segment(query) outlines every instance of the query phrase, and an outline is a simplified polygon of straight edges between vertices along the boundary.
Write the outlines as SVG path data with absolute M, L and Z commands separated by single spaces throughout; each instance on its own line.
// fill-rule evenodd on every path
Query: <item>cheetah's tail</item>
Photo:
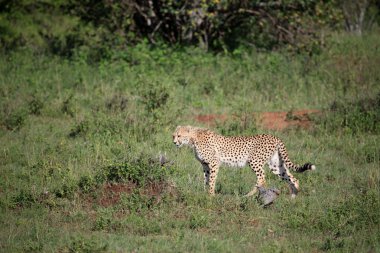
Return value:
M 292 169 L 296 172 L 300 173 L 304 172 L 308 170 L 316 170 L 316 166 L 310 163 L 305 163 L 304 165 L 300 166 L 299 166 L 295 164 L 289 159 L 285 146 L 282 141 L 279 144 L 279 153 L 281 157 L 285 163 L 288 168 Z
M 295 168 L 295 171 L 300 173 L 308 170 L 316 170 L 316 166 L 310 163 L 306 163 L 303 165 Z

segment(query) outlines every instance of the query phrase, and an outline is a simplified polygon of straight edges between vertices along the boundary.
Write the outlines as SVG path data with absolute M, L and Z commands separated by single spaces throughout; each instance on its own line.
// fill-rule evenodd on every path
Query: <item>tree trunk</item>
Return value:
M 342 0 L 342 9 L 344 16 L 345 20 L 346 30 L 359 36 L 361 36 L 363 32 L 365 15 L 369 4 L 369 0 Z

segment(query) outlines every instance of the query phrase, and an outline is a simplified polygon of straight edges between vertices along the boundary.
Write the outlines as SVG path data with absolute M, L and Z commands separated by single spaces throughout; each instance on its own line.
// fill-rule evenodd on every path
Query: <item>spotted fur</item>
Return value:
M 257 182 L 252 191 L 247 194 L 249 196 L 255 194 L 258 187 L 265 186 L 265 174 L 263 168 L 267 162 L 271 171 L 289 184 L 293 198 L 299 192 L 299 181 L 290 173 L 290 169 L 296 172 L 303 172 L 307 170 L 315 170 L 315 165 L 308 163 L 298 166 L 291 162 L 288 156 L 284 143 L 278 138 L 271 135 L 263 134 L 252 136 L 239 136 L 229 137 L 220 135 L 208 129 L 189 126 L 178 126 L 173 134 L 173 142 L 179 147 L 184 145 L 192 147 L 195 151 L 195 155 L 202 165 L 204 172 L 204 184 L 209 187 L 209 195 L 215 195 L 215 183 L 219 167 L 223 164 L 230 166 L 242 167 L 248 164 L 255 173 L 257 177 Z

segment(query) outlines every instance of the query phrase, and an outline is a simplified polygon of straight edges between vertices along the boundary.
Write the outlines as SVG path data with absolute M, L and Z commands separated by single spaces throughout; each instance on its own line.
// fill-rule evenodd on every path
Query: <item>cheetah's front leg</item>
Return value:
M 265 178 L 265 174 L 263 169 L 264 161 L 263 159 L 259 160 L 258 158 L 256 161 L 252 160 L 248 162 L 249 165 L 254 173 L 256 174 L 257 178 L 257 182 L 256 184 L 250 192 L 245 195 L 246 197 L 253 196 L 257 191 L 257 187 L 264 187 L 266 183 Z
M 207 163 L 202 163 L 204 174 L 204 189 L 209 186 L 210 176 L 210 169 Z
M 209 181 L 209 194 L 212 196 L 216 195 L 215 194 L 215 187 L 217 175 L 219 168 L 220 165 L 219 162 L 215 161 L 213 161 L 209 163 L 208 166 L 210 170 Z

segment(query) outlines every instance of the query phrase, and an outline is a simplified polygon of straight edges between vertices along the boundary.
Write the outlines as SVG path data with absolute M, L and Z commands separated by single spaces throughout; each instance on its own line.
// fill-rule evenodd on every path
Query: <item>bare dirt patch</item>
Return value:
M 119 203 L 121 194 L 123 193 L 127 193 L 129 194 L 133 192 L 133 191 L 136 187 L 136 185 L 132 183 L 127 183 L 129 184 L 107 184 L 103 185 L 102 193 L 100 198 L 98 202 L 101 206 L 106 207 L 114 205 L 118 203 Z
M 273 130 L 284 130 L 293 127 L 299 127 L 305 129 L 312 127 L 311 115 L 321 113 L 317 110 L 303 109 L 305 110 L 295 110 L 287 112 L 266 112 L 254 113 L 248 117 L 245 116 L 243 119 L 235 115 L 218 114 L 196 115 L 194 118 L 196 121 L 205 125 L 211 127 L 222 124 L 228 120 L 243 120 L 245 121 L 250 119 L 257 122 L 258 126 L 266 129 Z
M 108 183 L 103 185 L 102 187 L 100 196 L 96 202 L 103 207 L 107 207 L 115 205 L 119 203 L 121 198 L 121 194 L 131 194 L 137 190 L 139 194 L 150 197 L 154 197 L 158 201 L 160 201 L 163 194 L 167 193 L 171 194 L 175 193 L 175 187 L 171 185 L 166 182 L 156 182 L 150 183 L 143 187 L 139 187 L 135 184 L 131 182 L 127 183 L 113 184 Z
M 282 112 L 264 112 L 259 114 L 259 123 L 263 127 L 267 129 L 274 130 L 283 130 L 292 127 L 298 127 L 306 129 L 312 127 L 312 122 L 310 117 L 312 114 L 316 114 L 321 111 L 315 110 L 296 110 L 298 111 Z

